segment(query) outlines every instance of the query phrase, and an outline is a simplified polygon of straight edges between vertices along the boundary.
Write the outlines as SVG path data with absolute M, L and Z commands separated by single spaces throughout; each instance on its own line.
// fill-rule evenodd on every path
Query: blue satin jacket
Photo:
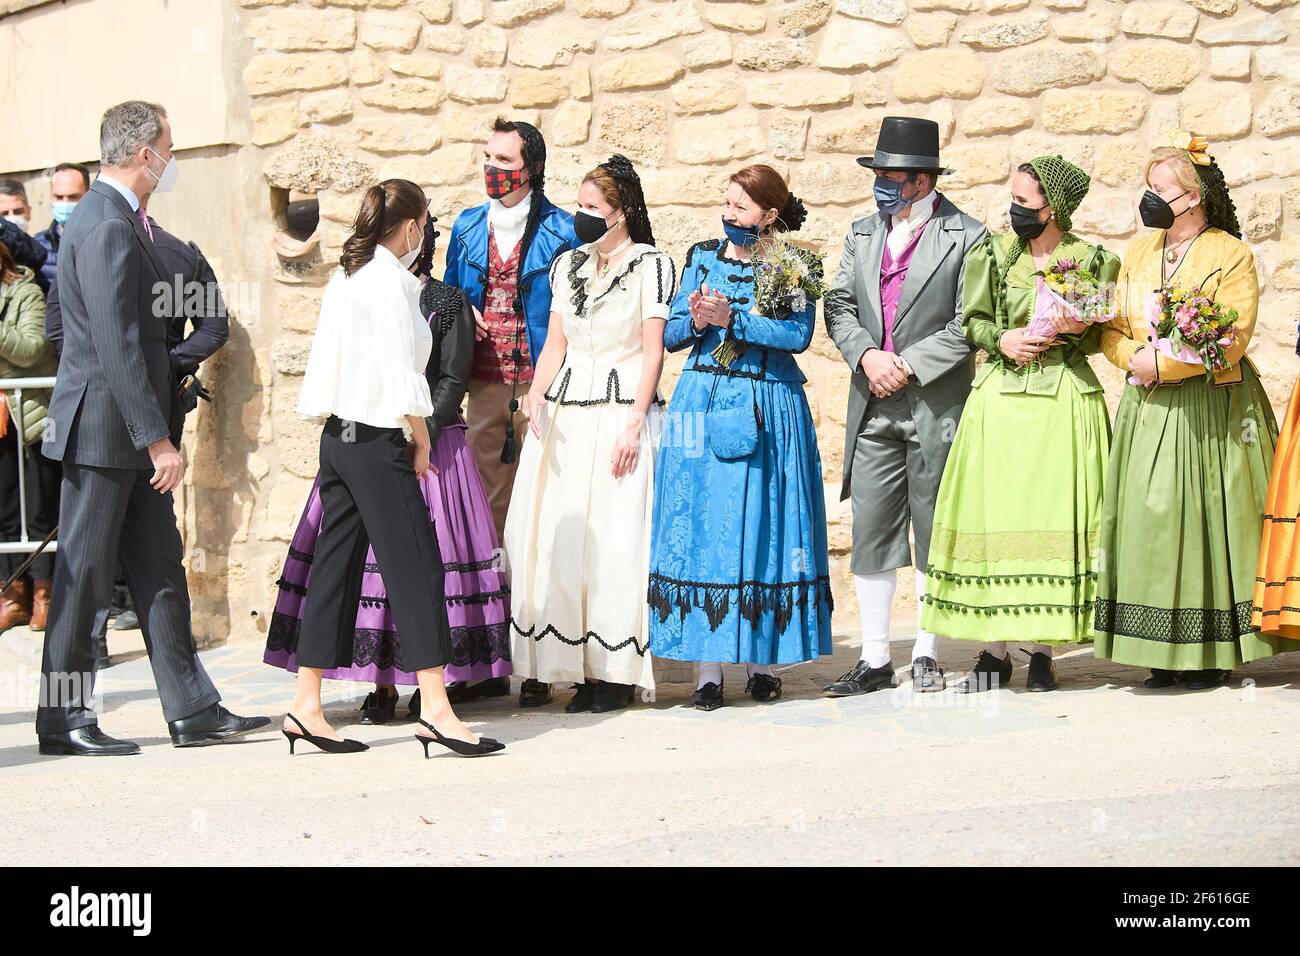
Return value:
M 572 215 L 560 209 L 542 195 L 542 210 L 537 229 L 520 269 L 519 284 L 528 336 L 529 354 L 535 364 L 545 342 L 551 306 L 551 291 L 548 272 L 553 260 L 563 252 L 580 244 L 574 232 Z M 461 290 L 472 305 L 481 312 L 484 306 L 488 256 L 488 211 L 490 202 L 461 211 L 454 223 L 448 246 L 444 282 Z

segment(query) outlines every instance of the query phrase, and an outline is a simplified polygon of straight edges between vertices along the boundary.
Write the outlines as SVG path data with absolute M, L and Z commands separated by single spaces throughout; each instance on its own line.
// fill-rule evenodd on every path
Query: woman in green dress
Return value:
M 1278 431 L 1270 403 L 1246 351 L 1256 322 L 1259 295 L 1255 259 L 1240 230 L 1224 178 L 1203 140 L 1181 132 L 1172 146 L 1156 149 L 1147 164 L 1147 191 L 1139 205 L 1148 233 L 1131 241 L 1125 252 L 1117 293 L 1117 317 L 1103 333 L 1102 348 L 1110 362 L 1131 374 L 1117 412 L 1113 447 L 1107 473 L 1101 544 L 1105 560 L 1097 583 L 1095 656 L 1152 669 L 1146 687 L 1169 687 L 1182 680 L 1186 689 L 1205 689 L 1225 684 L 1234 665 L 1300 648 L 1300 642 L 1252 630 L 1252 604 L 1266 496 Z M 1238 311 L 1234 339 L 1226 349 L 1227 366 L 1208 379 L 1203 364 L 1175 360 L 1149 344 L 1146 316 L 1155 289 L 1199 289 L 1207 298 Z
M 1071 217 L 1089 189 L 1089 176 L 1059 156 L 1042 156 L 1020 166 L 1013 179 L 1012 232 L 989 236 L 967 254 L 963 284 L 964 327 L 969 340 L 989 355 L 976 374 L 944 473 L 935 514 L 921 618 L 923 628 L 957 639 L 985 642 L 974 668 L 958 688 L 967 693 L 1008 685 L 1013 668 L 1006 641 L 1032 641 L 1027 686 L 1030 691 L 1050 691 L 1057 687 L 1051 646 L 1091 640 L 1097 545 L 1110 426 L 1102 389 L 1087 360 L 1099 347 L 1101 326 L 1083 322 L 1064 306 L 1038 308 L 1038 274 L 1054 271 L 1080 276 L 1104 290 L 1112 288 L 1120 267 L 1117 256 L 1070 233 Z M 1056 335 L 1031 335 L 1029 326 L 1037 311 L 1051 318 Z M 1079 313 L 1097 311 L 1094 303 Z

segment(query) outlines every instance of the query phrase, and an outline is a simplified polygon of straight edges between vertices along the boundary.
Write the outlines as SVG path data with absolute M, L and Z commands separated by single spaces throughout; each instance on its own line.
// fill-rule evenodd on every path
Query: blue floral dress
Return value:
M 665 346 L 671 351 L 692 348 L 666 414 L 656 469 L 649 586 L 651 648 L 655 656 L 686 661 L 769 664 L 802 662 L 831 653 L 831 596 L 822 469 L 813 422 L 803 387 L 806 380 L 792 355 L 808 348 L 815 323 L 815 304 L 780 321 L 753 315 L 754 272 L 751 263 L 724 257 L 725 239 L 697 243 L 689 252 L 665 332 Z M 710 444 L 708 412 L 748 406 L 757 405 L 760 422 L 757 446 L 746 458 L 719 459 Z M 697 333 L 691 322 L 687 297 L 703 283 L 727 296 L 733 313 L 729 331 L 712 325 Z M 710 354 L 727 336 L 737 341 L 742 353 L 728 368 L 721 367 Z

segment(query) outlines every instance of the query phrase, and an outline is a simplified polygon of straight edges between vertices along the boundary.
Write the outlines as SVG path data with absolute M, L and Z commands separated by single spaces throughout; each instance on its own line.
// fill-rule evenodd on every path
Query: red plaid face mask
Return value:
M 499 199 L 511 193 L 523 185 L 525 172 L 524 168 L 516 169 L 504 169 L 488 164 L 484 164 L 484 174 L 486 190 L 489 197 Z

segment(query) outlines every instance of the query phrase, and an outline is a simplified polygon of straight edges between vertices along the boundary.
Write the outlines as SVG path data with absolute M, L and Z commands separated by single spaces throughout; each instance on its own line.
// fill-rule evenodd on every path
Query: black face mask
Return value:
M 602 239 L 610 230 L 618 225 L 621 219 L 615 222 L 614 226 L 608 225 L 605 219 L 598 214 L 585 209 L 579 208 L 574 217 L 574 224 L 575 234 L 584 244 L 596 242 Z
M 1191 207 L 1181 213 L 1175 214 L 1170 203 L 1148 188 L 1140 200 L 1139 209 L 1140 215 L 1144 225 L 1150 228 L 1169 229 L 1174 223 L 1177 217 L 1189 211 Z M 1184 196 L 1186 192 L 1174 198 L 1176 200 Z
M 1047 206 L 1035 209 L 1017 204 L 1013 202 L 1010 207 L 1009 214 L 1013 230 L 1020 239 L 1027 241 L 1038 238 L 1045 230 L 1048 223 L 1038 219 L 1038 214 Z

